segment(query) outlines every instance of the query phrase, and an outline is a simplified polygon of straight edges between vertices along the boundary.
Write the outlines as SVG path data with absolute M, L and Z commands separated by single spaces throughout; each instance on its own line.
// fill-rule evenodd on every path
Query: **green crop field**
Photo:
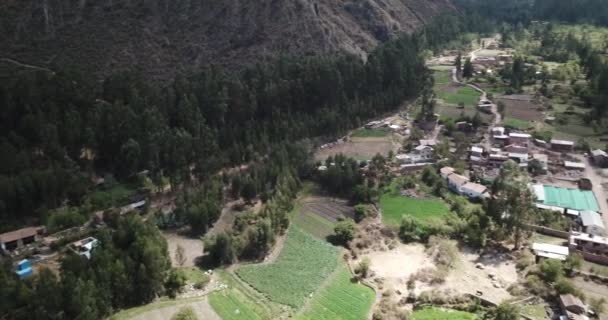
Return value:
M 507 117 L 504 121 L 504 125 L 508 127 L 511 127 L 517 129 L 527 129 L 531 127 L 532 126 L 530 122 L 514 118 Z
M 388 136 L 390 134 L 390 130 L 385 128 L 369 129 L 362 128 L 354 131 L 351 136 L 357 138 L 366 138 L 375 137 L 375 138 Z
M 303 320 L 353 320 L 366 319 L 370 308 L 373 303 L 375 296 L 374 292 L 369 288 L 360 284 L 351 281 L 352 275 L 345 264 L 341 264 L 334 277 L 329 284 L 314 295 L 310 306 L 298 319 Z
M 462 311 L 441 309 L 437 308 L 424 308 L 414 312 L 412 320 L 437 320 L 441 319 L 452 320 L 472 320 L 477 319 L 476 315 Z
M 440 200 L 436 199 L 420 199 L 404 197 L 399 195 L 393 195 L 388 193 L 381 196 L 380 205 L 382 212 L 382 217 L 383 221 L 386 225 L 399 226 L 403 216 L 408 215 L 418 220 L 423 222 L 433 218 L 438 218 L 446 215 L 449 211 L 448 207 Z
M 433 74 L 436 86 L 445 85 L 451 83 L 451 69 L 448 71 L 434 71 Z
M 227 288 L 220 291 L 212 292 L 209 296 L 209 303 L 217 314 L 224 320 L 247 320 L 268 319 L 272 318 L 279 312 L 280 306 L 269 301 L 262 295 L 252 289 L 245 286 L 238 281 L 233 274 L 223 271 L 218 271 L 222 283 L 226 284 Z
M 443 100 L 445 103 L 457 105 L 457 104 L 462 103 L 469 106 L 475 106 L 479 103 L 480 94 L 479 92 L 469 87 L 465 86 L 458 88 L 457 92 L 453 93 L 445 91 L 439 91 L 437 95 L 439 99 Z
M 307 297 L 316 290 L 332 271 L 336 268 L 338 261 L 339 249 L 327 243 L 308 234 L 294 225 L 290 230 L 282 252 L 274 263 L 267 265 L 257 265 L 243 266 L 236 271 L 239 276 L 259 291 L 268 296 L 271 300 L 297 308 L 301 308 Z

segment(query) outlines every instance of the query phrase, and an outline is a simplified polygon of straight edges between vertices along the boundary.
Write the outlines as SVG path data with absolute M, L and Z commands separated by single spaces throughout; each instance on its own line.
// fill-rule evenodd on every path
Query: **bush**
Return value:
M 558 294 L 577 294 L 577 290 L 573 283 L 568 280 L 565 278 L 560 278 L 555 284 L 555 288 Z
M 175 298 L 178 292 L 179 293 L 186 282 L 186 278 L 184 274 L 176 269 L 171 270 L 167 279 L 165 283 L 165 287 L 167 295 L 171 298 Z
M 334 228 L 335 237 L 338 242 L 345 245 L 354 238 L 355 227 L 353 221 L 349 219 L 348 219 L 338 223 Z
M 369 257 L 366 257 L 362 259 L 362 260 L 358 265 L 355 271 L 358 274 L 363 278 L 365 278 L 368 276 L 370 269 L 371 261 Z
M 190 307 L 185 307 L 180 309 L 178 313 L 171 317 L 171 320 L 198 320 L 198 318 L 195 313 L 193 309 Z
M 552 259 L 547 259 L 540 262 L 539 269 L 541 273 L 542 278 L 546 281 L 551 282 L 555 282 L 564 275 L 563 265 L 562 265 L 561 261 Z
M 523 270 L 534 264 L 534 257 L 531 252 L 527 251 L 523 251 L 519 257 L 518 258 L 516 264 L 516 268 L 519 270 Z
M 361 204 L 354 206 L 354 219 L 357 223 L 360 222 L 369 216 L 369 208 L 365 205 Z

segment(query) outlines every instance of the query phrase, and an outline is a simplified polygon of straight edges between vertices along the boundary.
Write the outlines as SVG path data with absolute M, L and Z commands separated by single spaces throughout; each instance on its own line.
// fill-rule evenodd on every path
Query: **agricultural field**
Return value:
M 322 240 L 315 238 L 296 226 L 292 226 L 282 252 L 274 263 L 244 266 L 236 270 L 237 275 L 273 301 L 297 308 L 302 307 L 307 299 L 335 269 L 338 263 L 339 249 Z
M 520 130 L 526 130 L 530 128 L 532 126 L 530 122 L 523 120 L 521 120 L 516 118 L 506 117 L 503 122 L 505 127 L 508 127 Z
M 303 230 L 321 239 L 326 239 L 329 235 L 333 234 L 333 229 L 339 218 L 354 218 L 354 209 L 348 205 L 346 201 L 332 198 L 322 197 L 315 197 L 303 201 L 300 209 L 294 219 L 294 224 Z
M 503 96 L 498 100 L 504 103 L 506 107 L 505 110 L 506 118 L 509 119 L 521 120 L 523 122 L 529 122 L 533 121 L 538 122 L 542 122 L 545 117 L 542 112 L 538 110 L 538 106 L 532 101 L 532 97 L 527 95 L 510 95 L 508 96 Z
M 279 312 L 279 306 L 267 300 L 265 297 L 249 288 L 246 287 L 237 280 L 234 275 L 224 271 L 218 271 L 221 282 L 228 287 L 220 291 L 215 291 L 209 295 L 209 303 L 215 312 L 224 320 L 247 320 L 270 319 Z
M 424 309 L 416 310 L 413 314 L 412 320 L 436 320 L 440 319 L 459 320 L 472 320 L 477 319 L 477 315 L 470 313 L 461 311 L 445 309 L 433 308 L 422 308 Z
M 374 291 L 367 287 L 352 281 L 352 275 L 346 265 L 342 263 L 327 286 L 314 294 L 309 306 L 297 320 L 354 320 L 365 319 L 374 301 L 375 297 Z
M 371 129 L 362 128 L 355 130 L 351 135 L 351 137 L 356 138 L 361 138 L 380 137 L 384 137 L 388 136 L 391 132 L 390 129 L 386 128 L 379 128 Z
M 315 160 L 324 161 L 330 156 L 334 156 L 338 154 L 342 154 L 360 161 L 370 160 L 377 154 L 387 155 L 391 151 L 395 151 L 399 148 L 401 140 L 396 135 L 390 134 L 383 137 L 354 137 L 349 141 L 334 144 L 330 147 L 319 149 L 314 156 Z
M 404 215 L 410 216 L 419 221 L 424 222 L 445 216 L 449 211 L 449 209 L 444 202 L 438 199 L 422 199 L 406 197 L 387 193 L 382 196 L 380 200 L 380 207 L 382 211 L 382 219 L 384 224 L 391 226 L 399 226 Z
M 477 106 L 481 94 L 477 91 L 467 86 L 463 86 L 456 88 L 450 88 L 445 90 L 441 90 L 436 93 L 439 99 L 448 104 L 457 105 L 461 103 L 465 103 L 465 106 L 473 107 Z

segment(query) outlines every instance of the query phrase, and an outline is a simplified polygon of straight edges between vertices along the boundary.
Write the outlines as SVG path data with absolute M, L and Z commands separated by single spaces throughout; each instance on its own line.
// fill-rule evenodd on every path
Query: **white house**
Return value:
M 581 211 L 579 215 L 581 224 L 585 232 L 592 235 L 599 236 L 605 236 L 605 228 L 601 215 L 594 211 Z
M 481 157 L 484 151 L 484 149 L 478 146 L 472 146 L 470 149 L 471 155 L 475 157 Z
M 536 256 L 542 257 L 544 258 L 555 259 L 563 261 L 569 256 L 569 248 L 564 246 L 542 243 L 533 243 L 532 248 Z
M 462 184 L 461 190 L 462 194 L 472 199 L 478 199 L 487 197 L 488 195 L 486 186 L 480 184 L 469 182 L 468 182 L 463 185 Z
M 93 237 L 89 237 L 72 243 L 69 247 L 76 253 L 81 256 L 85 257 L 90 260 L 92 251 L 100 244 L 99 240 Z
M 448 187 L 453 191 L 460 194 L 462 193 L 462 186 L 469 182 L 468 178 L 458 174 L 454 173 L 453 173 L 449 175 L 447 179 Z

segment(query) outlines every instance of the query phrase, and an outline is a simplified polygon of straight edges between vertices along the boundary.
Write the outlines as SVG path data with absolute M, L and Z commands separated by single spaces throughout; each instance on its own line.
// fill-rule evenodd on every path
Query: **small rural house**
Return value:
M 40 240 L 40 236 L 44 233 L 44 227 L 28 227 L 1 234 L 0 235 L 0 252 L 8 253 L 25 246 L 36 242 Z
M 477 183 L 467 182 L 461 188 L 461 193 L 467 197 L 471 199 L 479 199 L 484 198 L 488 196 L 487 187 L 483 185 Z
M 570 249 L 575 249 L 593 254 L 597 254 L 601 255 L 608 254 L 608 238 L 600 236 L 595 236 L 591 234 L 576 232 L 572 231 L 570 235 L 569 244 Z
M 520 167 L 524 167 L 527 166 L 529 158 L 529 155 L 526 153 L 522 153 L 510 152 L 508 155 L 509 159 L 511 159 L 518 163 Z
M 580 211 L 580 221 L 582 228 L 583 226 L 583 231 L 589 234 L 597 236 L 605 236 L 605 228 L 602 217 L 597 212 L 593 211 Z
M 605 151 L 600 149 L 596 149 L 596 150 L 591 151 L 591 158 L 593 162 L 596 166 L 604 167 L 608 167 L 608 155 Z
M 72 243 L 69 246 L 70 249 L 77 254 L 87 258 L 88 260 L 89 258 L 90 260 L 92 251 L 100 244 L 99 240 L 93 237 L 87 237 L 89 238 L 82 239 Z
M 514 144 L 516 144 L 524 146 L 529 146 L 529 143 L 532 137 L 530 134 L 524 133 L 519 133 L 511 132 L 513 133 L 509 133 L 509 143 Z
M 568 319 L 588 319 L 585 314 L 586 314 L 586 305 L 577 297 L 571 294 L 566 294 L 564 295 L 560 295 L 559 299 L 559 303 L 563 313 L 567 315 Z
M 449 167 L 445 166 L 447 167 L 442 167 L 440 170 L 440 174 L 443 179 L 447 179 L 448 176 L 455 172 L 455 169 L 451 167 Z
M 471 156 L 480 157 L 482 157 L 482 155 L 484 151 L 484 149 L 478 146 L 472 146 L 470 149 Z
M 447 181 L 449 189 L 457 193 L 461 194 L 462 192 L 462 186 L 464 186 L 469 180 L 468 178 L 458 174 L 454 173 L 453 173 L 448 176 Z
M 565 168 L 569 170 L 585 170 L 586 166 L 584 163 L 579 162 L 565 161 L 564 164 Z
M 538 263 L 539 258 L 556 259 L 561 261 L 565 261 L 569 254 L 569 248 L 564 246 L 542 243 L 533 243 L 532 247 L 532 251 L 533 251 L 537 258 Z
M 550 142 L 551 148 L 553 151 L 560 152 L 573 152 L 575 143 L 572 141 L 562 140 L 552 139 Z

